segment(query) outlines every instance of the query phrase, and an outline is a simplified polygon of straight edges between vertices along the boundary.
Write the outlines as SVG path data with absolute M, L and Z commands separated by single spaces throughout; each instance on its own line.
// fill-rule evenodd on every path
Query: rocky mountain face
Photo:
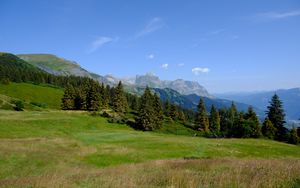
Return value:
M 125 83 L 137 86 L 138 87 L 143 87 L 147 86 L 153 88 L 162 88 L 160 89 L 168 88 L 176 91 L 182 95 L 197 94 L 195 95 L 211 98 L 213 98 L 213 96 L 209 94 L 207 90 L 197 82 L 193 81 L 187 81 L 182 79 L 178 79 L 173 81 L 160 80 L 157 76 L 147 73 L 149 74 L 143 75 L 137 75 L 136 78 L 127 79 L 121 80 Z
M 197 82 L 179 79 L 172 81 L 159 80 L 159 77 L 149 73 L 145 75 L 138 75 L 132 78 L 118 78 L 111 75 L 102 76 L 97 74 L 92 73 L 82 68 L 78 63 L 61 58 L 51 54 L 19 54 L 18 57 L 39 68 L 51 74 L 58 75 L 72 75 L 89 77 L 99 81 L 99 82 L 113 86 L 117 84 L 120 81 L 129 88 L 131 88 L 134 92 L 134 87 L 143 87 L 148 86 L 152 88 L 162 88 L 160 89 L 168 88 L 172 89 L 183 95 L 195 94 L 200 96 L 212 98 L 213 96 L 209 94 L 207 90 Z

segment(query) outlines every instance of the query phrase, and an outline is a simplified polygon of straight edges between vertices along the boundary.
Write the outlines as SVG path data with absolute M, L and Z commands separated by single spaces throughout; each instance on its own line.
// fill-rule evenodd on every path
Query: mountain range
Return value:
M 154 91 L 159 94 L 162 100 L 168 100 L 171 102 L 181 106 L 181 107 L 189 109 L 196 110 L 196 108 L 201 96 L 205 101 L 208 111 L 213 103 L 218 108 L 228 107 L 232 104 L 232 100 L 217 99 L 212 95 L 202 86 L 197 82 L 193 81 L 189 81 L 181 79 L 177 79 L 173 81 L 165 80 L 160 80 L 160 78 L 150 73 L 143 75 L 136 75 L 135 77 L 125 78 L 118 78 L 111 75 L 107 75 L 103 76 L 96 74 L 90 72 L 82 68 L 77 62 L 64 59 L 51 54 L 21 54 L 17 56 L 30 64 L 43 70 L 51 74 L 58 75 L 72 75 L 89 77 L 99 81 L 100 82 L 113 86 L 117 84 L 120 80 L 125 85 L 125 89 L 129 92 L 140 95 L 142 94 L 145 87 L 148 86 Z M 244 111 L 250 106 L 242 103 L 236 103 L 237 108 Z
M 238 102 L 250 104 L 256 107 L 265 111 L 267 110 L 267 107 L 271 98 L 274 94 L 277 94 L 281 100 L 282 100 L 284 109 L 285 109 L 286 117 L 289 120 L 299 120 L 300 116 L 300 88 L 293 88 L 291 89 L 283 89 L 271 91 L 266 91 L 243 93 L 234 93 L 220 94 L 216 94 L 216 96 L 230 100 L 238 101 Z

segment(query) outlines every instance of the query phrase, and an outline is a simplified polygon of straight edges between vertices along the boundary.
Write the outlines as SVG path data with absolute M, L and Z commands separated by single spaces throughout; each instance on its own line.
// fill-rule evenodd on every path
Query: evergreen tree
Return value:
M 74 98 L 75 100 L 75 93 L 74 89 L 72 85 L 68 84 L 65 89 L 64 92 L 64 94 L 62 98 L 62 110 L 71 110 L 75 109 Z
M 88 87 L 88 91 L 86 97 L 86 104 L 87 110 L 92 111 L 96 111 L 100 109 L 101 101 L 99 90 L 99 84 L 94 82 L 91 82 Z
M 294 144 L 296 144 L 296 146 L 299 142 L 299 137 L 298 137 L 296 128 L 292 128 L 289 135 L 289 141 L 288 139 L 289 143 Z
M 103 109 L 107 109 L 109 108 L 110 98 L 111 98 L 110 95 L 110 87 L 108 84 L 105 88 L 104 90 L 103 88 L 102 103 L 102 107 Z M 104 86 L 102 83 L 103 87 L 104 89 Z
M 171 106 L 169 101 L 167 99 L 164 104 L 164 113 L 166 117 L 170 117 L 170 110 Z
M 146 87 L 146 88 L 143 95 L 141 96 L 140 103 L 137 120 L 136 119 L 137 124 L 137 128 L 141 129 L 142 130 L 149 131 L 153 130 L 157 128 L 157 123 L 154 116 L 155 116 L 155 113 L 153 107 L 153 97 L 149 87 Z
M 262 130 L 262 134 L 266 137 L 272 139 L 274 139 L 274 137 L 276 133 L 276 129 L 273 125 L 273 123 L 268 119 L 270 118 L 266 117 L 263 123 Z
M 244 117 L 247 120 L 251 122 L 247 125 L 250 125 L 249 129 L 250 133 L 250 135 L 248 136 L 252 137 L 257 138 L 261 136 L 261 131 L 260 122 L 252 106 L 251 105 L 248 109 L 248 110 Z
M 84 89 L 82 88 L 84 87 L 80 87 L 75 89 L 75 94 L 74 105 L 76 110 L 86 110 L 86 94 Z
M 214 105 L 212 105 L 211 109 L 209 122 L 210 124 L 210 131 L 217 134 L 220 132 L 220 118 L 218 110 L 216 109 Z
M 114 111 L 120 113 L 124 113 L 128 110 L 128 106 L 127 99 L 124 92 L 122 83 L 121 80 L 116 88 L 115 87 L 113 99 L 112 103 L 113 107 Z
M 196 115 L 195 122 L 195 127 L 196 129 L 206 133 L 210 132 L 209 131 L 209 121 L 205 107 L 205 104 L 203 98 L 201 98 L 197 107 L 198 110 Z
M 184 123 L 186 123 L 186 117 L 183 111 L 181 109 L 178 114 L 178 119 Z
M 134 95 L 132 99 L 132 101 L 130 107 L 132 110 L 137 111 L 138 111 L 139 104 L 139 100 L 138 102 L 139 98 L 138 97 Z
M 155 128 L 159 128 L 160 127 L 162 123 L 164 118 L 163 113 L 162 105 L 160 99 L 157 95 L 158 94 L 154 94 L 153 99 L 153 104 L 154 116 L 153 116 L 155 123 L 154 121 L 155 125 Z
M 287 130 L 284 126 L 285 122 L 285 114 L 283 108 L 282 103 L 279 98 L 277 94 L 275 94 L 272 98 L 268 107 L 267 116 L 272 123 L 276 129 L 275 139 L 281 141 L 282 141 L 286 140 L 287 136 Z
M 177 120 L 178 118 L 178 114 L 177 109 L 175 104 L 171 104 L 170 109 L 170 110 L 169 114 L 172 119 L 173 120 Z

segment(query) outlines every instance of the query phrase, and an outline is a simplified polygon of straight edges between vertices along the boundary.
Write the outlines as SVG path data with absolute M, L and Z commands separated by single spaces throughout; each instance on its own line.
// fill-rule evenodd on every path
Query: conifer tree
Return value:
M 263 123 L 262 130 L 262 134 L 266 137 L 272 139 L 274 139 L 274 137 L 276 133 L 276 129 L 273 125 L 271 121 L 270 121 L 268 117 L 266 117 Z
M 153 97 L 149 87 L 146 87 L 146 88 L 143 95 L 141 97 L 140 101 L 140 105 L 136 122 L 137 122 L 137 127 L 142 130 L 149 131 L 153 130 L 158 127 L 157 126 L 155 118 L 155 113 L 153 107 Z
M 113 107 L 114 111 L 120 113 L 124 113 L 128 110 L 128 106 L 127 99 L 124 92 L 122 83 L 121 80 L 116 88 L 115 87 L 113 99 L 112 103 Z
M 75 100 L 75 93 L 74 89 L 72 85 L 68 84 L 65 88 L 63 97 L 62 98 L 62 110 L 71 110 L 75 109 L 74 98 Z
M 140 99 L 136 96 L 133 96 L 133 97 L 130 108 L 135 111 L 137 111 L 138 110 L 139 102 L 138 100 Z
M 293 127 L 290 132 L 289 137 L 289 141 L 288 139 L 289 143 L 294 144 L 296 144 L 296 146 L 299 142 L 299 137 L 298 137 L 296 128 Z
M 186 122 L 186 117 L 183 111 L 181 109 L 178 114 L 178 119 L 184 123 Z
M 162 123 L 164 118 L 163 113 L 162 105 L 160 99 L 157 95 L 156 92 L 153 97 L 153 105 L 154 115 L 153 117 L 155 121 L 154 124 L 155 122 L 155 128 L 159 128 L 160 127 Z
M 261 131 L 260 122 L 252 106 L 251 105 L 248 109 L 247 113 L 246 113 L 244 118 L 252 123 L 249 123 L 250 127 L 249 128 L 250 133 L 250 137 L 254 137 L 256 138 L 260 136 L 261 136 Z
M 86 95 L 85 90 L 81 87 L 75 89 L 75 94 L 74 105 L 76 110 L 86 110 Z
M 198 110 L 196 115 L 195 122 L 195 127 L 196 129 L 206 133 L 210 132 L 209 131 L 209 121 L 205 107 L 205 104 L 203 98 L 201 98 L 197 107 Z
M 177 108 L 175 104 L 171 104 L 170 106 L 170 110 L 169 115 L 173 120 L 177 120 L 178 119 L 178 115 Z
M 88 85 L 88 89 L 86 97 L 86 104 L 87 110 L 92 111 L 96 111 L 100 109 L 101 101 L 99 90 L 99 84 L 94 82 L 91 82 L 89 86 Z
M 272 98 L 268 107 L 267 116 L 272 123 L 276 129 L 275 139 L 281 141 L 283 141 L 287 139 L 287 130 L 284 126 L 285 122 L 285 114 L 283 108 L 282 103 L 277 94 L 275 94 Z
M 170 110 L 171 106 L 169 100 L 166 100 L 164 104 L 164 113 L 166 117 L 170 117 Z
M 217 135 L 220 131 L 220 118 L 218 110 L 216 109 L 214 105 L 212 105 L 211 109 L 209 123 L 210 121 L 210 131 L 216 133 Z

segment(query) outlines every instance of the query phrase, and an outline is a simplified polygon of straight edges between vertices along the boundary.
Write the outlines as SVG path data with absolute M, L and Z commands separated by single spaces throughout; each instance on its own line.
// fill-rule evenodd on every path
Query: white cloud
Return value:
M 209 70 L 211 69 L 207 68 L 196 67 L 192 69 L 193 74 L 198 75 L 202 73 L 207 73 L 211 71 Z
M 255 21 L 267 21 L 278 20 L 290 17 L 300 16 L 300 10 L 292 10 L 294 11 L 284 12 L 268 12 L 260 13 L 255 15 Z
M 151 19 L 143 29 L 136 34 L 135 38 L 139 38 L 143 36 L 147 35 L 156 31 L 160 29 L 165 25 L 162 19 L 158 17 L 154 17 L 156 18 Z
M 184 63 L 180 63 L 176 65 L 179 67 L 181 67 L 185 65 Z
M 93 41 L 92 42 L 90 45 L 90 48 L 88 49 L 88 53 L 90 53 L 94 52 L 106 44 L 117 41 L 118 40 L 117 36 L 116 38 L 107 37 L 103 36 L 99 37 L 98 37 Z
M 147 58 L 151 60 L 155 58 L 155 55 L 154 54 L 150 54 L 146 56 L 148 57 Z
M 166 69 L 168 69 L 168 64 L 163 64 L 162 63 L 161 68 Z

